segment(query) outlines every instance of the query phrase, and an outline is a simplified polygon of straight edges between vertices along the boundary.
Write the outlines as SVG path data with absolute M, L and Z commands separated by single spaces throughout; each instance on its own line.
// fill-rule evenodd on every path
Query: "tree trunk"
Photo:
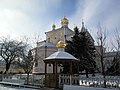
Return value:
M 103 63 L 103 57 L 101 55 L 102 58 L 101 59 L 102 69 L 102 73 L 104 81 L 104 88 L 106 88 L 106 76 L 105 72 L 104 68 L 105 70 Z
M 28 86 L 29 82 L 29 73 L 27 73 L 27 81 L 26 83 Z
M 101 66 L 102 70 L 102 73 L 104 81 L 104 88 L 106 88 L 106 76 L 104 63 L 104 61 L 103 63 L 104 59 L 103 54 L 104 56 L 103 49 L 103 45 L 102 47 L 103 43 L 102 45 L 103 42 L 101 40 L 101 45 L 100 50 L 101 48 L 101 58 L 100 56 L 101 60 L 101 64 L 102 68 Z
M 7 73 L 10 67 L 10 64 L 8 63 L 6 63 L 6 69 L 4 73 L 5 75 Z
M 92 75 L 94 78 L 95 74 L 95 70 L 92 70 Z
M 108 87 L 106 85 L 106 75 L 105 74 L 103 75 L 104 81 L 104 88 Z
M 85 69 L 87 79 L 89 76 L 88 75 L 88 71 L 89 70 Z

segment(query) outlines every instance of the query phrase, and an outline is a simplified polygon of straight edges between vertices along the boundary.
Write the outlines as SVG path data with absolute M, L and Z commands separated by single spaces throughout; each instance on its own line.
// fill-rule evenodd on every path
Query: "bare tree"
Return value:
M 32 47 L 36 47 L 35 46 L 31 47 L 34 49 L 32 49 L 28 51 L 27 50 L 30 49 L 30 45 L 28 44 L 29 40 L 30 39 L 25 37 L 22 39 L 26 44 L 27 45 L 26 49 L 25 48 L 23 52 L 21 52 L 21 56 L 18 61 L 17 63 L 19 67 L 20 65 L 21 69 L 22 67 L 24 71 L 27 75 L 27 80 L 26 84 L 29 84 L 29 74 L 32 73 L 33 65 L 35 64 L 36 67 L 38 64 L 38 55 L 35 53 L 39 52 L 37 51 L 37 47 L 35 48 Z M 32 41 L 32 45 L 37 43 L 38 45 L 38 41 L 39 37 L 40 36 L 35 37 L 34 41 L 33 39 Z
M 29 84 L 29 75 L 31 72 L 33 67 L 34 61 L 33 57 L 32 52 L 30 49 L 27 56 L 26 53 L 23 52 L 22 54 L 22 58 L 20 59 L 19 60 L 17 64 L 22 68 L 23 68 L 24 71 L 27 75 L 27 80 L 26 84 Z
M 114 36 L 114 42 L 112 42 L 112 44 L 114 48 L 116 51 L 120 51 L 120 33 L 116 28 Z
M 120 73 L 120 33 L 116 28 L 114 36 L 114 42 L 113 40 L 112 44 L 116 52 L 116 54 L 114 58 L 113 64 L 112 65 L 115 69 L 114 68 L 114 72 L 112 72 L 112 74 L 116 74 L 119 75 Z M 117 68 L 114 67 L 118 66 L 117 67 Z M 112 69 L 113 69 L 113 68 L 112 67 Z
M 106 32 L 105 33 L 100 25 L 98 26 L 97 39 L 97 43 L 100 48 L 99 47 L 99 51 L 96 50 L 99 57 L 100 58 L 101 68 L 102 73 L 104 81 L 104 87 L 106 87 L 106 75 L 105 70 L 104 57 L 105 49 L 104 49 L 106 42 L 106 35 L 107 37 Z
M 2 39 L 1 37 L 0 44 L 0 58 L 1 56 L 2 60 L 6 61 L 5 62 L 6 69 L 4 73 L 6 74 L 7 73 L 9 69 L 11 64 L 17 59 L 20 54 L 20 52 L 27 46 L 24 46 L 22 41 L 12 40 L 11 41 L 9 37 L 5 38 L 4 36 Z
M 38 61 L 42 56 L 41 54 L 41 56 L 37 53 L 39 53 L 39 49 L 38 45 L 40 40 L 41 40 L 40 35 L 35 35 L 32 41 L 34 44 L 34 49 L 33 47 L 32 52 L 34 52 L 34 67 L 38 67 Z

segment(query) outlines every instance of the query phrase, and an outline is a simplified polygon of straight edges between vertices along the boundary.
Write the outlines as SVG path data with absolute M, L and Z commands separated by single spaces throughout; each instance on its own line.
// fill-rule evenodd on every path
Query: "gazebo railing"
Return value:
M 79 85 L 79 81 L 80 79 L 78 74 L 74 74 L 70 75 L 66 74 L 63 74 L 59 75 L 59 86 L 66 84 L 64 85 Z

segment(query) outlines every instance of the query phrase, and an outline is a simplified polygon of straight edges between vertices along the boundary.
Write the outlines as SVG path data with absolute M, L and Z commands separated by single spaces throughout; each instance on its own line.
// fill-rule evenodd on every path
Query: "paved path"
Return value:
M 103 88 L 91 87 L 80 86 L 68 85 L 64 85 L 63 90 L 117 90 L 115 89 L 111 89 Z

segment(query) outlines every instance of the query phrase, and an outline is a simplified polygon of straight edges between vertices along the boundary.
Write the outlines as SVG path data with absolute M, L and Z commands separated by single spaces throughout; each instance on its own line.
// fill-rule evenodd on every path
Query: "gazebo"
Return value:
M 48 57 L 44 59 L 45 65 L 45 86 L 48 87 L 54 87 L 54 88 L 58 87 L 59 83 L 59 75 L 61 74 L 59 69 L 61 68 L 58 66 L 61 66 L 65 64 L 66 63 L 68 63 L 70 66 L 70 74 L 69 72 L 70 75 L 73 74 L 72 68 L 73 66 L 71 65 L 77 65 L 77 67 L 78 65 L 77 70 L 79 69 L 79 65 L 77 64 L 79 64 L 79 60 L 70 54 L 64 51 L 64 49 L 66 45 L 63 41 L 59 41 L 56 46 L 58 47 L 58 51 L 52 54 Z M 51 73 L 47 73 L 47 71 L 48 65 L 53 67 L 53 72 Z

